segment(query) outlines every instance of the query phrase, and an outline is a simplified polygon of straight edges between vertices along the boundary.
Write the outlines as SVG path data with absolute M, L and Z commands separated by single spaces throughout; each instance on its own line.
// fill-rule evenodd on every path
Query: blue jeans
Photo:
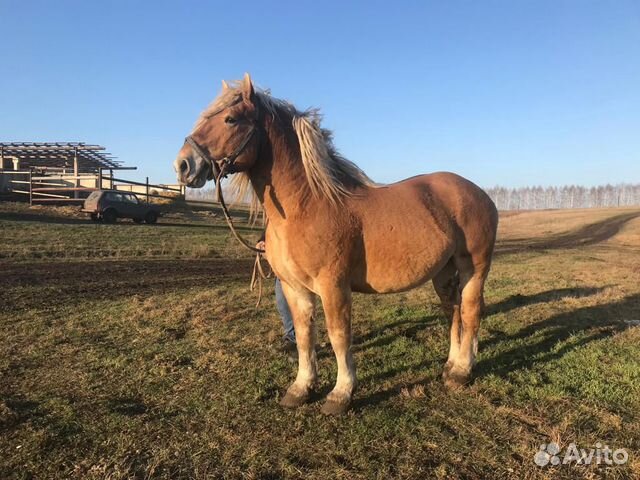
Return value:
M 294 343 L 296 342 L 292 316 L 286 299 L 283 292 L 280 280 L 276 277 L 275 284 L 275 289 L 276 305 L 282 320 L 284 331 L 284 339 L 285 339 Z

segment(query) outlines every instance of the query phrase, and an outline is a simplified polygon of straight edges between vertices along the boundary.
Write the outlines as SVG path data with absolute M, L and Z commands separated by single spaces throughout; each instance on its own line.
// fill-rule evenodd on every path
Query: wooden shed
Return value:
M 144 195 L 147 201 L 152 197 L 174 200 L 185 197 L 185 187 L 177 184 L 158 185 L 150 184 L 148 176 L 144 183 L 114 177 L 114 171 L 123 170 L 136 170 L 136 167 L 127 167 L 117 160 L 102 146 L 77 142 L 36 143 L 32 142 L 18 142 L 6 143 L 0 142 L 0 198 L 27 200 L 31 203 L 79 204 L 95 189 L 113 189 L 133 192 Z
M 77 142 L 16 142 L 6 143 L 0 142 L 0 194 L 6 196 L 28 198 L 30 202 L 45 202 L 68 203 L 78 202 L 90 192 L 97 188 L 103 188 L 104 174 L 108 173 L 107 179 L 113 179 L 113 170 L 132 170 L 136 167 L 125 167 L 101 146 Z

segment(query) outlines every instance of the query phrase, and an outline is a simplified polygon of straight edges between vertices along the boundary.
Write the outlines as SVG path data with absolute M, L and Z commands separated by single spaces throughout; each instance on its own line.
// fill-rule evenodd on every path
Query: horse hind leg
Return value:
M 443 375 L 446 386 L 454 388 L 470 383 L 472 376 L 472 370 L 476 362 L 476 357 L 478 349 L 478 333 L 484 302 L 483 294 L 485 281 L 490 267 L 490 261 L 476 261 L 469 255 L 454 258 L 459 271 L 460 281 L 460 310 L 461 324 L 459 348 L 456 355 L 450 359 L 451 366 Z
M 450 330 L 450 347 L 447 361 L 444 366 L 443 377 L 445 381 L 459 354 L 461 322 L 460 305 L 459 276 L 452 257 L 445 266 L 432 280 L 434 288 L 441 302 L 442 309 L 449 322 Z

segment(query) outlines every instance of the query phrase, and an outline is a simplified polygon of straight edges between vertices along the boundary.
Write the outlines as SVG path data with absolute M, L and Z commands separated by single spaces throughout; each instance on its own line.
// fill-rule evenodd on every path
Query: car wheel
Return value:
M 148 224 L 155 224 L 158 218 L 158 214 L 156 212 L 152 211 L 151 211 L 147 213 L 145 217 L 145 222 Z
M 115 223 L 117 220 L 117 214 L 115 210 L 107 210 L 107 211 L 103 213 L 103 221 L 110 224 Z

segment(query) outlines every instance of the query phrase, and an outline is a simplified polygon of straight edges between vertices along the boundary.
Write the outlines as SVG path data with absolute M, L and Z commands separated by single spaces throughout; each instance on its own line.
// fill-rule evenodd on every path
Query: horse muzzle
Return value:
M 209 179 L 213 178 L 213 173 L 208 164 L 201 159 L 190 156 L 186 157 L 180 157 L 175 160 L 174 165 L 178 182 L 192 188 L 200 188 L 204 186 Z

